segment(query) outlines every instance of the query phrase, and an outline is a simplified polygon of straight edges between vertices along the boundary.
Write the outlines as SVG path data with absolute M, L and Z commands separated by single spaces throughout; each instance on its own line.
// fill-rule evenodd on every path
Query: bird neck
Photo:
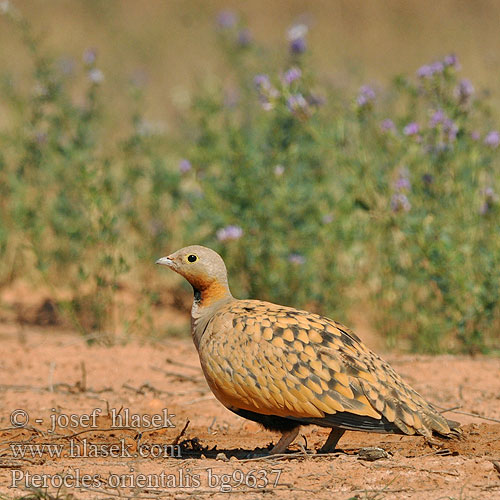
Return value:
M 215 283 L 210 286 L 203 289 L 193 286 L 194 295 L 194 299 L 191 311 L 191 325 L 193 340 L 196 347 L 198 349 L 202 337 L 209 322 L 220 307 L 230 301 L 234 300 L 227 284 Z
M 219 301 L 233 299 L 227 283 L 216 280 L 212 282 L 198 286 L 193 285 L 194 299 L 193 307 L 196 305 L 198 309 L 210 308 Z

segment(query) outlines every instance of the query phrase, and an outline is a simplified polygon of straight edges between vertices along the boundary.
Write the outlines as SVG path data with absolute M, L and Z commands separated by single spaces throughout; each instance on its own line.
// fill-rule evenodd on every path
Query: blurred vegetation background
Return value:
M 78 328 L 90 341 L 120 342 L 132 335 L 163 336 L 188 331 L 189 288 L 177 276 L 167 276 L 152 265 L 155 259 L 186 244 L 203 243 L 221 252 L 227 261 L 234 294 L 312 309 L 345 322 L 360 324 L 385 340 L 387 346 L 423 352 L 499 352 L 500 339 L 500 251 L 498 134 L 499 84 L 498 28 L 500 5 L 493 1 L 281 1 L 271 2 L 174 1 L 20 0 L 0 2 L 0 320 Z
M 173 112 L 173 103 L 185 100 L 200 80 L 217 76 L 224 78 L 225 60 L 217 45 L 217 36 L 214 25 L 218 13 L 223 10 L 237 11 L 246 21 L 255 40 L 264 45 L 278 57 L 283 47 L 286 31 L 293 23 L 306 22 L 311 28 L 308 36 L 311 64 L 322 74 L 346 85 L 358 85 L 366 81 L 387 84 L 395 74 L 410 73 L 426 62 L 447 53 L 458 53 L 465 74 L 473 75 L 477 86 L 496 89 L 500 83 L 498 40 L 498 24 L 500 20 L 500 5 L 494 0 L 443 0 L 439 2 L 411 0 L 403 2 L 396 0 L 316 0 L 312 1 L 278 0 L 273 2 L 224 0 L 155 0 L 145 1 L 123 0 L 50 0 L 12 0 L 11 4 L 17 7 L 43 37 L 45 45 L 59 56 L 65 55 L 79 61 L 84 51 L 90 47 L 99 48 L 99 63 L 106 70 L 107 88 L 102 92 L 117 105 L 125 105 L 122 100 L 124 83 L 134 76 L 146 79 L 148 88 L 145 103 L 148 116 L 164 119 Z M 29 58 L 13 28 L 2 19 L 0 34 L 0 66 L 18 71 L 26 70 Z

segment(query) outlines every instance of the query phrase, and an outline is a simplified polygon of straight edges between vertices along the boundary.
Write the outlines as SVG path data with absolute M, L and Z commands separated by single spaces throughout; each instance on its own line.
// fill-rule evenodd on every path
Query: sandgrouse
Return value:
M 354 333 L 337 322 L 313 313 L 257 300 L 239 300 L 232 297 L 228 284 L 226 268 L 222 258 L 210 248 L 194 245 L 182 249 L 157 261 L 183 276 L 194 288 L 194 300 L 192 308 L 192 335 L 208 385 L 221 403 L 236 414 L 261 424 L 269 430 L 281 431 L 282 435 L 270 454 L 283 453 L 296 437 L 301 425 L 313 424 L 333 429 L 320 452 L 332 452 L 345 430 L 420 435 L 429 439 L 435 434 L 445 437 L 460 436 L 459 424 L 445 419 L 395 372 L 390 365 L 366 347 Z

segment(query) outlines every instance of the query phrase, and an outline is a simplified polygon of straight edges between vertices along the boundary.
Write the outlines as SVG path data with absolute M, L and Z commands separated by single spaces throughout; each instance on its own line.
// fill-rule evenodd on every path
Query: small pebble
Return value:
M 225 462 L 230 461 L 224 453 L 218 453 L 216 457 L 216 460 L 220 461 L 224 461 Z

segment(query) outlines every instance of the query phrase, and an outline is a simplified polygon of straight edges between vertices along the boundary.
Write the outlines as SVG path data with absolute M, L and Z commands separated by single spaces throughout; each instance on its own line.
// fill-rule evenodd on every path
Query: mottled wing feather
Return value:
M 389 365 L 363 345 L 356 335 L 338 323 L 318 315 L 261 301 L 243 300 L 229 303 L 218 311 L 207 326 L 199 345 L 200 358 L 208 383 L 216 396 L 227 408 L 247 410 L 256 413 L 285 417 L 304 422 L 364 430 L 368 427 L 428 436 L 434 431 L 445 435 L 451 433 L 448 424 L 423 398 L 406 384 Z

